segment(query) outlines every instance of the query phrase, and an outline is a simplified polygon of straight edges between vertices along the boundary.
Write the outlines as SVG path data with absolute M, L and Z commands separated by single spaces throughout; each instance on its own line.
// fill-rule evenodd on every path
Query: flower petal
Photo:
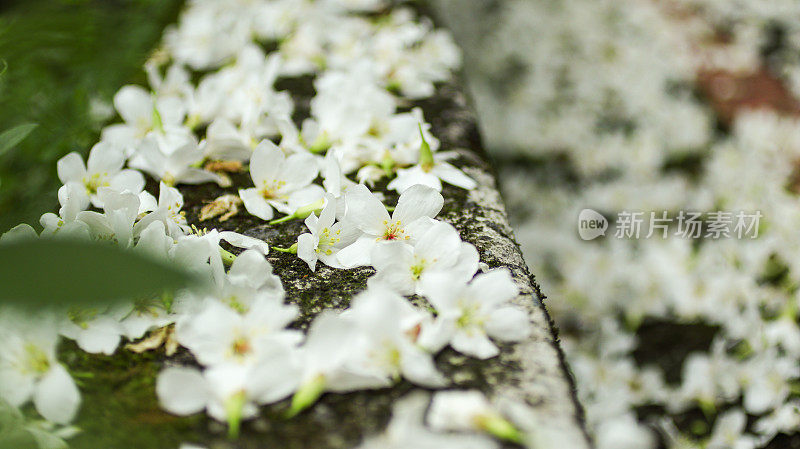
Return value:
M 225 241 L 238 248 L 253 249 L 264 255 L 268 254 L 269 250 L 269 245 L 265 242 L 261 240 L 231 231 L 223 231 L 219 233 L 220 238 Z
M 134 193 L 138 193 L 142 191 L 145 184 L 145 180 L 141 172 L 137 170 L 122 170 L 109 180 L 109 186 L 115 190 L 122 192 L 127 191 Z
M 499 350 L 484 333 L 476 332 L 467 332 L 461 331 L 456 333 L 450 343 L 453 348 L 460 353 L 480 359 L 487 359 L 495 356 L 499 354 Z
M 493 270 L 478 276 L 469 284 L 469 294 L 480 303 L 486 305 L 496 305 L 505 303 L 516 297 L 519 293 L 519 289 L 514 282 L 508 269 L 502 268 Z
M 411 223 L 421 217 L 435 217 L 441 210 L 444 200 L 441 194 L 435 190 L 429 187 L 421 185 L 416 185 L 407 189 L 400 197 L 395 210 L 392 216 L 392 220 L 398 220 L 405 224 Z
M 92 174 L 105 174 L 110 175 L 119 172 L 122 168 L 125 162 L 125 156 L 122 150 L 118 147 L 110 143 L 101 141 L 92 147 L 87 162 L 87 171 Z
M 316 246 L 316 240 L 313 235 L 309 233 L 306 233 L 299 236 L 297 242 L 297 256 L 308 264 L 310 270 L 314 273 L 316 266 L 317 259 Z
M 395 190 L 402 194 L 409 188 L 418 184 L 427 186 L 441 192 L 442 186 L 438 177 L 434 174 L 430 172 L 426 172 L 419 166 L 415 166 L 409 169 L 402 169 L 398 171 L 397 177 L 388 184 L 387 188 L 391 190 Z
M 33 399 L 37 412 L 48 420 L 61 424 L 66 424 L 73 420 L 81 401 L 79 392 L 73 380 L 63 366 L 56 363 L 39 382 L 35 389 Z
M 359 238 L 352 244 L 340 250 L 336 255 L 337 259 L 344 267 L 351 268 L 359 266 L 365 266 L 370 265 L 370 261 L 372 250 L 376 242 L 374 237 L 366 235 Z
M 65 184 L 70 181 L 82 183 L 82 179 L 86 174 L 86 168 L 80 155 L 76 152 L 71 152 L 57 161 L 57 171 L 59 179 Z
M 390 217 L 385 207 L 377 197 L 364 185 L 357 185 L 348 189 L 345 198 L 347 208 L 345 217 L 345 221 L 349 222 L 366 233 L 374 236 L 378 236 L 384 233 L 387 223 Z
M 504 341 L 520 341 L 528 337 L 531 332 L 530 318 L 524 310 L 511 306 L 505 306 L 493 311 L 484 325 L 487 334 L 493 338 Z
M 319 165 L 315 157 L 309 153 L 299 153 L 289 156 L 286 160 L 282 170 L 281 175 L 286 184 L 287 189 L 293 190 L 305 187 L 313 181 L 317 176 L 319 172 Z
M 246 209 L 250 214 L 262 219 L 263 220 L 270 220 L 274 217 L 274 212 L 272 207 L 263 197 L 256 188 L 239 189 L 239 195 L 243 202 Z
M 432 172 L 442 180 L 450 184 L 464 189 L 471 190 L 477 187 L 477 183 L 471 178 L 465 174 L 459 169 L 446 162 L 439 162 L 435 164 Z
M 280 178 L 284 170 L 285 155 L 278 146 L 268 140 L 262 140 L 254 150 L 250 162 L 250 173 L 256 187 L 260 187 L 264 182 L 271 182 Z
M 171 413 L 182 416 L 190 415 L 202 411 L 206 406 L 210 394 L 205 380 L 199 371 L 193 368 L 171 367 L 162 371 L 158 376 L 156 383 L 156 391 L 161 407 Z
M 401 364 L 401 370 L 404 377 L 415 384 L 429 388 L 440 388 L 446 386 L 446 381 L 442 374 L 437 370 L 430 354 L 409 344 L 409 346 L 402 351 Z
M 145 90 L 138 86 L 128 85 L 122 87 L 113 98 L 113 103 L 117 111 L 126 123 L 136 126 L 140 123 L 144 123 L 151 124 L 154 110 L 154 106 L 151 95 Z

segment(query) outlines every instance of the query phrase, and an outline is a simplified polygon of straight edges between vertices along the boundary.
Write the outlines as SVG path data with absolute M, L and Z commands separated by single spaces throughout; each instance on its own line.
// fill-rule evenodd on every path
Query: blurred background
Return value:
M 0 154 L 0 233 L 21 222 L 38 223 L 39 216 L 57 206 L 56 193 L 60 183 L 56 175 L 56 160 L 72 151 L 86 155 L 90 147 L 99 140 L 100 129 L 114 114 L 110 99 L 123 84 L 142 84 L 147 80 L 141 66 L 159 41 L 165 26 L 176 21 L 183 2 L 176 0 L 2 0 L 0 6 L 0 133 L 29 124 L 38 125 L 20 143 Z
M 432 3 L 464 51 L 464 73 L 477 110 L 485 144 L 493 159 L 516 233 L 558 325 L 591 431 L 601 449 L 800 447 L 800 329 L 797 324 L 800 271 L 800 118 L 800 4 L 793 0 L 438 0 Z M 55 160 L 72 150 L 85 153 L 98 138 L 100 126 L 115 115 L 109 101 L 121 85 L 144 82 L 143 63 L 168 24 L 175 21 L 183 2 L 172 0 L 22 0 L 2 2 L 0 16 L 0 132 L 37 124 L 15 147 L 0 151 L 0 232 L 22 221 L 36 223 L 43 212 L 56 208 Z M 761 214 L 756 236 L 704 238 L 709 228 L 708 212 Z M 639 238 L 616 238 L 614 223 L 625 210 L 672 219 L 666 239 L 659 232 L 647 239 L 647 221 Z M 578 235 L 578 213 L 586 207 L 602 213 L 612 224 L 604 237 L 585 242 Z M 680 212 L 699 212 L 705 218 L 700 239 L 677 235 Z
M 800 447 L 798 402 L 800 339 L 797 323 L 798 253 L 800 141 L 797 96 L 800 92 L 800 5 L 797 1 L 701 0 L 524 0 L 463 2 L 442 0 L 437 4 L 465 53 L 465 69 L 487 145 L 495 161 L 512 223 L 528 263 L 549 299 L 545 302 L 556 319 L 592 432 L 600 448 L 791 448 Z M 715 212 L 761 214 L 757 238 L 717 237 L 709 231 Z M 602 213 L 611 224 L 604 238 L 585 242 L 578 235 L 578 215 L 585 207 Z M 645 219 L 639 238 L 616 237 L 614 222 L 625 212 L 642 212 Z M 678 218 L 691 210 L 703 216 L 700 239 L 678 235 Z M 659 230 L 647 239 L 650 212 L 670 223 L 666 239 Z

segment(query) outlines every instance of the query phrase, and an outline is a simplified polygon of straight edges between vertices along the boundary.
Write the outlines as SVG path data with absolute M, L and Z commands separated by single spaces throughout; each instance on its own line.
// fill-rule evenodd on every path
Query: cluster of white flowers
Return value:
M 79 238 L 106 242 L 169 262 L 210 281 L 205 286 L 108 307 L 51 311 L 41 317 L 21 317 L 4 308 L 0 330 L 0 398 L 18 407 L 32 400 L 40 416 L 59 424 L 71 423 L 79 408 L 80 394 L 68 372 L 56 359 L 56 345 L 63 336 L 88 353 L 113 355 L 126 340 L 128 349 L 142 351 L 164 345 L 169 356 L 180 344 L 194 356 L 197 366 L 168 365 L 157 378 L 156 391 L 162 408 L 179 416 L 202 412 L 227 423 L 235 435 L 242 420 L 258 416 L 260 406 L 292 397 L 289 414 L 301 413 L 324 393 L 388 387 L 403 379 L 427 388 L 444 388 L 449 382 L 435 367 L 433 357 L 446 346 L 482 360 L 499 354 L 495 341 L 520 341 L 530 334 L 528 313 L 512 304 L 519 291 L 508 270 L 498 269 L 477 275 L 479 259 L 475 246 L 462 241 L 456 228 L 435 218 L 443 206 L 442 181 L 471 190 L 477 183 L 448 162 L 454 155 L 442 152 L 420 110 L 401 111 L 408 100 L 432 95 L 435 83 L 448 80 L 460 57 L 449 36 L 405 8 L 389 9 L 385 1 L 355 0 L 197 0 L 189 3 L 178 24 L 165 35 L 165 46 L 146 64 L 150 87 L 124 86 L 113 99 L 122 123 L 107 126 L 86 161 L 75 152 L 58 161 L 60 210 L 41 217 L 42 232 L 22 224 L 1 237 L 5 240 L 31 238 Z M 283 286 L 267 260 L 269 243 L 230 231 L 202 230 L 189 226 L 178 185 L 214 182 L 225 188 L 232 185 L 229 176 L 214 167 L 248 163 L 253 187 L 237 186 L 241 202 L 252 216 L 271 221 L 276 211 L 287 215 L 279 221 L 303 217 L 309 230 L 287 252 L 296 253 L 314 271 L 319 261 L 333 268 L 373 266 L 377 273 L 344 313 L 325 311 L 314 319 L 306 335 L 292 328 L 299 307 L 285 303 Z M 435 402 L 424 434 L 406 435 L 391 427 L 385 438 L 418 438 L 438 447 L 461 447 L 468 438 L 474 447 L 497 447 L 493 440 L 453 434 L 449 431 L 479 431 L 517 442 L 523 437 L 480 393 L 452 391 Z M 293 120 L 294 98 L 274 88 L 278 77 L 316 74 L 309 118 L 298 127 Z M 401 197 L 390 215 L 380 196 L 365 186 L 387 176 Z M 160 182 L 158 198 L 145 190 L 145 175 Z M 417 294 L 432 306 L 422 309 L 403 297 Z M 235 256 L 220 246 L 221 240 L 244 251 Z M 263 51 L 277 40 L 277 51 Z
M 512 166 L 500 167 L 506 195 L 527 260 L 550 299 L 547 305 L 555 314 L 592 432 L 600 448 L 654 448 L 663 443 L 669 448 L 763 448 L 780 433 L 795 434 L 800 423 L 798 293 L 800 239 L 797 232 L 800 209 L 797 184 L 797 162 L 800 157 L 800 120 L 768 111 L 741 112 L 727 131 L 719 129 L 707 104 L 693 93 L 697 74 L 710 69 L 752 74 L 772 65 L 798 93 L 800 5 L 793 1 L 678 0 L 665 2 L 566 0 L 536 2 L 518 1 L 502 2 L 490 39 L 482 35 L 476 51 L 478 104 L 491 146 L 515 154 L 524 153 L 553 162 L 540 171 L 542 182 L 533 181 L 531 174 Z M 622 240 L 609 231 L 605 239 L 585 243 L 576 231 L 578 213 L 587 206 L 613 218 L 621 211 L 668 211 L 673 218 L 681 211 L 760 211 L 763 215 L 757 239 L 692 240 L 679 237 Z M 708 348 L 701 342 L 685 357 L 659 353 L 674 344 L 655 341 L 639 328 L 653 322 L 680 333 L 703 327 L 714 336 Z M 577 174 L 579 189 L 553 172 L 563 165 L 555 155 L 563 155 Z M 762 56 L 778 39 L 784 48 L 764 61 Z M 485 86 L 493 79 L 504 79 L 503 89 Z

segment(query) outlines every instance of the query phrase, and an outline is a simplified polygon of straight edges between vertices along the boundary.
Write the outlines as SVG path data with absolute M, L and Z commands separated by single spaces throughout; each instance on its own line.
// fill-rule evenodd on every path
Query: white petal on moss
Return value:
M 34 392 L 33 399 L 37 412 L 47 419 L 60 424 L 65 424 L 72 421 L 77 411 L 81 401 L 79 392 L 73 380 L 64 367 L 59 364 L 55 364 L 38 383 Z
M 172 367 L 164 370 L 159 374 L 156 383 L 156 391 L 161 407 L 171 413 L 182 416 L 190 415 L 201 411 L 205 408 L 209 398 L 209 393 L 206 381 L 198 370 L 192 368 Z
M 399 220 L 405 225 L 409 224 L 421 217 L 434 217 L 440 212 L 443 205 L 443 198 L 441 194 L 435 190 L 429 187 L 421 185 L 415 185 L 406 190 L 400 197 L 395 210 L 392 216 L 392 220 Z
M 297 243 L 297 253 L 298 257 L 307 263 L 311 272 L 315 271 L 317 259 L 316 246 L 317 245 L 316 240 L 312 234 L 308 233 L 299 236 Z
M 258 191 L 256 188 L 239 189 L 239 195 L 243 202 L 246 209 L 250 214 L 262 219 L 263 220 L 271 220 L 274 215 L 274 211 L 270 205 Z

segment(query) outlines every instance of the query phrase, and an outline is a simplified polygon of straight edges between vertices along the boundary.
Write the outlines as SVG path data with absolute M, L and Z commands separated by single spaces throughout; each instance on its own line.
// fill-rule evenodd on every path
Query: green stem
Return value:
M 228 398 L 228 399 L 225 403 L 227 422 L 228 420 L 228 438 L 232 440 L 238 438 L 240 431 L 241 421 L 244 405 L 246 401 L 245 392 L 240 392 Z
M 321 198 L 314 202 L 299 208 L 292 214 L 269 222 L 270 225 L 282 223 L 294 219 L 304 219 L 313 213 L 320 213 L 325 204 L 325 198 Z
M 524 434 L 515 427 L 511 422 L 499 415 L 493 414 L 479 417 L 477 421 L 479 428 L 499 439 L 510 442 L 520 444 L 524 443 Z
M 300 386 L 299 388 L 292 398 L 290 409 L 286 412 L 286 418 L 292 418 L 316 402 L 325 390 L 326 384 L 325 376 L 320 374 L 308 382 Z
M 294 214 L 290 215 L 287 215 L 281 218 L 270 221 L 269 224 L 272 225 L 281 223 L 286 222 L 292 220 L 296 218 Z
M 309 148 L 309 151 L 316 154 L 322 153 L 328 150 L 331 146 L 331 144 L 325 133 L 323 133 L 313 142 Z
M 421 122 L 419 125 L 419 130 L 422 142 L 420 148 L 419 160 L 419 164 L 423 170 L 427 172 L 432 168 L 434 164 L 434 160 L 432 151 L 430 146 L 427 142 L 424 135 Z
M 272 247 L 273 250 L 280 252 L 295 254 L 297 254 L 297 243 L 294 243 L 293 245 L 288 248 Z
M 395 162 L 388 153 L 381 161 L 380 166 L 384 172 L 387 177 L 391 178 L 393 174 L 393 169 L 395 165 Z
M 222 257 L 223 263 L 227 266 L 231 266 L 234 261 L 235 261 L 236 257 L 237 256 L 233 254 L 226 250 L 222 248 L 220 248 L 220 253 Z

